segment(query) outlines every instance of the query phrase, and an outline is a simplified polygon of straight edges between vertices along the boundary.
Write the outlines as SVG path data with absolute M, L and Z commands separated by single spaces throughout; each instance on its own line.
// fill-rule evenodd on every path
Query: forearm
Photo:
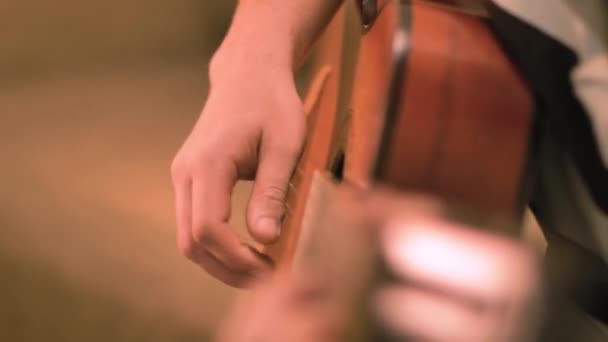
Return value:
M 234 66 L 245 62 L 249 64 L 253 62 L 263 68 L 287 67 L 293 70 L 299 65 L 313 43 L 328 23 L 343 0 L 240 0 L 230 28 L 222 44 L 214 56 L 212 63 L 212 69 L 228 70 L 227 64 Z

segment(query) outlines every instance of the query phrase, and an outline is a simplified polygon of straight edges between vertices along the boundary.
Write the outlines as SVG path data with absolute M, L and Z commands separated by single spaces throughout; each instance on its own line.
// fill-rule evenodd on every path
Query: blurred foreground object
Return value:
M 445 217 L 446 209 L 436 201 L 417 195 L 410 196 L 384 191 L 370 193 L 341 188 L 327 182 L 318 189 L 316 201 L 324 203 L 309 212 L 314 222 L 298 264 L 290 275 L 280 273 L 260 285 L 244 298 L 219 332 L 219 341 L 399 341 L 404 340 L 461 341 L 535 341 L 541 316 L 540 274 L 536 255 L 519 241 L 475 228 L 449 222 Z

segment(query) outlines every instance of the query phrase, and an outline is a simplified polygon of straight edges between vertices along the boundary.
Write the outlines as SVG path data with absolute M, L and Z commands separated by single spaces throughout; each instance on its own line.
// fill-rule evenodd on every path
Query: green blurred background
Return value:
M 0 7 L 0 155 L 2 159 L 0 176 L 0 341 L 205 341 L 234 298 L 235 292 L 213 280 L 178 254 L 174 241 L 174 220 L 169 166 L 171 159 L 196 119 L 206 95 L 206 70 L 209 57 L 218 44 L 229 23 L 236 1 L 160 0 L 110 0 L 99 2 L 68 0 L 7 0 Z M 248 188 L 241 184 L 234 204 L 241 213 Z

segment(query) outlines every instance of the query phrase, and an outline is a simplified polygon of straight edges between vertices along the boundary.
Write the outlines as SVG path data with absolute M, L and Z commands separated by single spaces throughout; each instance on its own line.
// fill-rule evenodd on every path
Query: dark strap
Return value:
M 547 236 L 548 240 L 548 246 L 545 261 L 549 286 L 563 293 L 570 299 L 576 303 L 589 314 L 598 320 L 608 324 L 608 266 L 600 258 L 573 242 L 556 233 Z

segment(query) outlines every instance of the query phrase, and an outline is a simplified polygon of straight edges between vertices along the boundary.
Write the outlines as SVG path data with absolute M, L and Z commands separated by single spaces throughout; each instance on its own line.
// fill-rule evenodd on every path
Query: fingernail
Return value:
M 258 218 L 257 222 L 257 228 L 259 233 L 266 237 L 273 240 L 279 237 L 280 233 L 280 226 L 277 221 L 271 218 L 267 217 L 263 217 L 259 219 Z

